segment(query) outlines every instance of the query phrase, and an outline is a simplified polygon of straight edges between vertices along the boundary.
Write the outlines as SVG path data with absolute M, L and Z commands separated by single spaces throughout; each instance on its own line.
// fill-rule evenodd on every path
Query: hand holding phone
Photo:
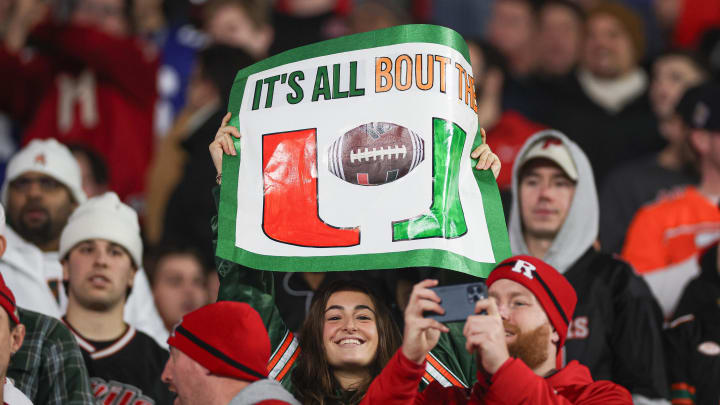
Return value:
M 404 324 L 403 343 L 401 349 L 407 359 L 421 365 L 424 362 L 428 352 L 434 348 L 438 341 L 442 332 L 449 332 L 448 327 L 435 320 L 424 317 L 424 312 L 431 312 L 440 313 L 444 312 L 442 307 L 439 306 L 440 298 L 430 288 L 438 284 L 438 280 L 426 279 L 414 285 L 404 314 L 405 326 Z
M 440 304 L 445 311 L 445 314 L 441 315 L 434 312 L 426 312 L 422 315 L 427 318 L 431 318 L 443 323 L 465 321 L 467 317 L 474 314 L 475 307 L 475 303 L 480 300 L 488 297 L 487 286 L 482 282 L 471 283 L 429 288 L 439 296 L 441 300 Z

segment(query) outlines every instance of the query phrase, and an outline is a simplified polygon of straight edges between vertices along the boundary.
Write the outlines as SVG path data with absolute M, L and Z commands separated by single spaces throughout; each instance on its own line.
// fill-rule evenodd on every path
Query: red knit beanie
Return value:
M 9 318 L 16 324 L 20 323 L 19 317 L 17 309 L 14 295 L 10 289 L 6 286 L 4 279 L 0 273 L 0 306 L 2 306 L 8 314 Z
M 550 265 L 535 257 L 524 255 L 518 255 L 505 260 L 495 267 L 487 279 L 488 289 L 496 281 L 500 279 L 508 279 L 522 285 L 531 291 L 543 308 L 550 322 L 557 332 L 560 339 L 558 343 L 558 355 L 565 342 L 569 326 L 577 301 L 576 292 L 567 279 Z
M 267 365 L 270 355 L 270 343 L 267 331 L 258 313 L 247 303 L 228 301 L 223 301 L 207 305 L 185 315 L 168 339 L 168 344 L 178 349 L 207 369 L 213 374 L 252 382 L 268 377 Z

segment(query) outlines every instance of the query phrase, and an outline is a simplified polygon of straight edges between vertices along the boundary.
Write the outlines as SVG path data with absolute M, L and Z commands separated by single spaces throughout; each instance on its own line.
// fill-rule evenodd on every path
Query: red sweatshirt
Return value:
M 143 192 L 145 173 L 151 157 L 153 142 L 153 118 L 156 93 L 157 57 L 132 38 L 116 38 L 90 27 L 45 23 L 31 33 L 31 40 L 38 50 L 30 59 L 24 53 L 12 54 L 0 44 L 0 72 L 9 90 L 0 96 L 0 108 L 10 112 L 12 118 L 27 126 L 23 138 L 23 145 L 37 138 L 55 138 L 66 144 L 77 143 L 89 146 L 105 158 L 109 171 L 109 186 L 124 199 Z
M 608 381 L 593 381 L 588 368 L 574 361 L 548 378 L 539 377 L 519 359 L 511 358 L 506 361 L 495 374 L 488 378 L 482 371 L 478 372 L 478 381 L 471 391 L 454 387 L 446 388 L 435 382 L 430 385 L 421 393 L 417 391 L 425 366 L 412 363 L 399 350 L 383 371 L 373 382 L 361 404 L 423 405 L 428 404 L 519 404 L 523 403 L 540 404 L 625 404 L 632 405 L 632 398 L 628 391 L 620 386 Z

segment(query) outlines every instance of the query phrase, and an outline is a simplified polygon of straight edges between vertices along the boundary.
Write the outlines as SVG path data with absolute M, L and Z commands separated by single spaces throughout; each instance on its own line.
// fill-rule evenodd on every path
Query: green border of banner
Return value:
M 218 242 L 216 254 L 220 257 L 255 269 L 278 271 L 332 271 L 365 270 L 416 267 L 436 267 L 454 270 L 486 278 L 495 264 L 478 262 L 458 254 L 438 249 L 422 249 L 400 252 L 344 255 L 313 257 L 287 256 L 269 256 L 250 252 L 235 246 L 238 180 L 240 156 L 225 155 L 223 159 L 223 179 L 220 196 Z M 283 65 L 308 59 L 332 54 L 406 43 L 430 43 L 448 46 L 458 51 L 469 62 L 468 50 L 464 40 L 459 34 L 448 28 L 429 25 L 405 25 L 371 32 L 352 35 L 305 46 L 287 51 L 254 64 L 238 72 L 230 96 L 229 112 L 239 111 L 247 80 L 250 75 Z M 499 262 L 510 256 L 511 252 L 499 191 L 490 170 L 473 170 L 481 194 L 494 257 Z M 229 124 L 239 128 L 238 114 L 234 114 Z M 473 149 L 482 142 L 477 133 Z M 236 139 L 235 146 L 239 152 L 240 142 Z

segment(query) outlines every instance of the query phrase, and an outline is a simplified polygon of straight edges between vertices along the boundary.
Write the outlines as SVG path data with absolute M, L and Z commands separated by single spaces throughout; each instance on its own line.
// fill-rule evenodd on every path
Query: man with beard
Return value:
M 593 378 L 613 381 L 625 387 L 631 392 L 636 403 L 667 403 L 668 387 L 666 380 L 661 332 L 662 316 L 661 311 L 645 281 L 636 275 L 631 266 L 609 254 L 598 252 L 595 247 L 599 228 L 598 198 L 592 169 L 587 157 L 579 147 L 558 131 L 549 130 L 540 132 L 529 138 L 519 153 L 513 168 L 513 198 L 508 230 L 512 251 L 517 254 L 527 254 L 541 259 L 552 266 L 567 278 L 579 297 L 573 318 L 569 319 L 567 342 L 564 349 L 564 361 L 576 360 L 589 368 Z
M 405 315 L 405 329 L 402 347 L 388 364 L 375 382 L 395 388 L 385 390 L 387 397 L 377 402 L 385 404 L 518 404 L 522 403 L 565 404 L 632 404 L 632 398 L 626 389 L 609 381 L 593 381 L 588 368 L 574 361 L 564 367 L 560 366 L 563 347 L 577 299 L 575 290 L 563 276 L 548 264 L 532 256 L 514 256 L 500 263 L 491 273 L 487 281 L 490 298 L 477 301 L 474 314 L 467 318 L 463 332 L 467 352 L 475 354 L 478 367 L 477 381 L 471 390 L 457 387 L 446 388 L 436 381 L 431 384 L 421 393 L 417 393 L 417 387 L 425 372 L 426 356 L 437 343 L 441 332 L 446 332 L 447 328 L 435 320 L 422 317 L 426 311 L 444 313 L 440 299 L 429 287 L 437 284 L 436 280 L 425 280 L 415 285 Z
M 9 162 L 1 196 L 3 205 L 7 208 L 7 231 L 8 249 L 0 262 L 0 269 L 9 287 L 15 292 L 18 306 L 57 318 L 66 304 L 61 282 L 62 272 L 57 253 L 60 235 L 70 215 L 77 206 L 85 201 L 86 196 L 82 189 L 80 168 L 68 149 L 53 139 L 45 141 L 33 141 Z
M 67 299 L 62 283 L 62 269 L 58 253 L 61 233 L 74 209 L 87 199 L 82 187 L 81 169 L 69 149 L 53 139 L 32 141 L 10 160 L 0 196 L 3 206 L 7 207 L 7 227 L 6 234 L 8 249 L 0 261 L 0 270 L 8 285 L 14 291 L 19 307 L 59 319 L 66 309 Z M 135 292 L 129 297 L 124 319 L 136 327 L 161 340 L 165 329 L 153 303 L 149 283 L 144 271 L 137 271 Z
M 120 402 L 133 405 L 150 404 L 169 404 L 172 396 L 160 380 L 163 367 L 168 358 L 168 353 L 151 338 L 123 321 L 123 311 L 127 297 L 133 287 L 135 273 L 142 258 L 142 243 L 137 215 L 132 208 L 120 202 L 116 194 L 106 193 L 83 204 L 73 213 L 61 235 L 59 251 L 62 262 L 64 278 L 68 292 L 68 308 L 64 321 L 73 333 L 82 351 L 96 399 L 99 403 L 114 403 L 114 398 L 120 398 Z

